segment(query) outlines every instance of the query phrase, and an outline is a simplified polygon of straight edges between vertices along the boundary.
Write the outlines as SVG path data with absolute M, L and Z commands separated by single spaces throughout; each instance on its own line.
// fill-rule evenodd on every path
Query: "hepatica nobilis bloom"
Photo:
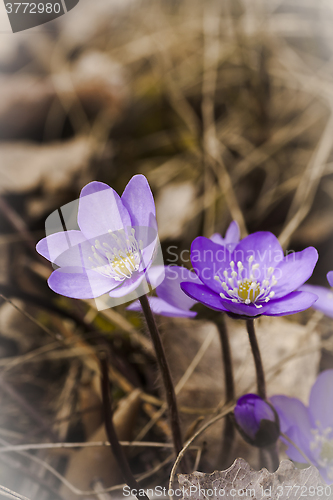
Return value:
M 157 238 L 157 229 L 154 200 L 148 183 L 144 175 L 135 175 L 128 183 L 121 197 L 109 186 L 100 182 L 91 182 L 82 189 L 79 200 L 77 222 L 80 230 L 70 230 L 51 234 L 38 243 L 36 249 L 44 257 L 59 267 L 51 274 L 48 283 L 52 290 L 64 296 L 81 299 L 95 298 L 107 293 L 112 297 L 123 297 L 137 288 L 145 278 L 145 273 L 152 264 Z
M 333 289 L 332 291 L 333 283 L 333 271 L 327 272 L 327 279 L 329 284 L 331 288 L 330 289 L 326 287 L 305 284 L 299 289 L 302 291 L 313 293 L 318 296 L 318 300 L 314 303 L 312 307 L 317 310 L 323 313 L 327 316 L 333 318 Z
M 300 400 L 281 395 L 274 396 L 270 399 L 279 416 L 282 433 L 286 434 L 305 455 L 319 470 L 322 476 L 329 484 L 333 482 L 333 370 L 328 370 L 321 373 L 317 379 L 311 390 L 308 408 Z M 286 452 L 290 459 L 296 462 L 306 463 L 305 457 L 291 444 L 287 443 L 288 445 Z
M 309 247 L 302 251 L 284 256 L 283 251 L 276 237 L 271 232 L 258 232 L 249 235 L 238 243 L 231 252 L 227 247 L 223 247 L 204 237 L 199 237 L 194 240 L 191 247 L 191 260 L 194 270 L 200 279 L 202 284 L 184 282 L 181 286 L 182 290 L 193 299 L 201 302 L 213 309 L 228 312 L 238 316 L 247 317 L 254 317 L 260 315 L 278 316 L 295 313 L 309 308 L 318 298 L 314 293 L 296 291 L 311 275 L 319 256 L 315 248 Z
M 280 427 L 278 415 L 272 406 L 257 395 L 255 394 L 247 394 L 239 398 L 234 409 L 234 414 L 236 425 L 243 438 L 252 445 L 258 447 L 266 447 L 275 443 L 279 437 L 280 433 Z
M 165 276 L 163 281 L 160 285 L 156 287 L 156 291 L 157 297 L 149 297 L 149 301 L 152 311 L 156 314 L 172 317 L 185 317 L 192 318 L 198 314 L 190 310 L 198 301 L 191 298 L 183 292 L 180 285 L 184 282 L 201 284 L 201 281 L 195 273 L 190 271 L 184 267 L 176 266 L 165 266 Z M 236 221 L 232 221 L 227 230 L 224 238 L 218 233 L 213 234 L 210 239 L 219 245 L 225 247 L 231 252 L 238 243 L 240 238 L 240 234 L 239 227 Z M 141 306 L 139 301 L 135 301 L 126 309 L 134 311 L 141 311 Z M 149 273 L 153 281 L 155 273 L 161 274 L 157 265 L 153 273 Z

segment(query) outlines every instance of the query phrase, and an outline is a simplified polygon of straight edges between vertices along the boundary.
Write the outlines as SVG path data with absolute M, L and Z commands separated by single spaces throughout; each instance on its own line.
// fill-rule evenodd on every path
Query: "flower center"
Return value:
M 254 303 L 260 293 L 260 286 L 256 281 L 252 281 L 248 279 L 244 279 L 239 285 L 238 290 L 238 297 L 243 301 L 249 300 L 252 303 Z
M 269 267 L 267 271 L 267 276 L 261 281 L 255 277 L 255 273 L 259 268 L 259 263 L 253 264 L 254 258 L 252 255 L 248 260 L 246 266 L 240 261 L 237 262 L 237 271 L 234 261 L 229 262 L 230 267 L 228 270 L 224 270 L 223 275 L 224 279 L 223 281 L 219 275 L 214 277 L 221 285 L 223 290 L 220 294 L 221 298 L 231 300 L 238 303 L 253 304 L 258 308 L 262 307 L 261 302 L 268 302 L 276 294 L 270 289 L 278 282 L 273 274 L 275 268 Z
M 133 273 L 139 269 L 141 260 L 142 240 L 138 243 L 135 237 L 135 229 L 131 227 L 130 235 L 127 235 L 123 229 L 115 232 L 108 231 L 109 235 L 101 245 L 100 240 L 95 239 L 95 246 L 91 247 L 93 253 L 93 257 L 89 257 L 89 261 L 93 264 L 92 269 L 98 272 L 102 275 L 113 279 L 120 282 L 131 277 Z

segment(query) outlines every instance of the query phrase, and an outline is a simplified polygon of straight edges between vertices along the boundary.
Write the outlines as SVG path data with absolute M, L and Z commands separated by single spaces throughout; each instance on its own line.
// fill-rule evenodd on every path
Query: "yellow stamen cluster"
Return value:
M 268 268 L 267 275 L 262 281 L 255 277 L 256 272 L 260 266 L 258 263 L 253 264 L 254 258 L 253 256 L 249 257 L 246 267 L 241 261 L 237 261 L 237 268 L 234 261 L 231 260 L 229 269 L 224 270 L 223 274 L 224 280 L 220 276 L 216 276 L 213 278 L 220 283 L 223 290 L 220 294 L 221 298 L 229 300 L 236 303 L 253 304 L 258 308 L 262 307 L 261 302 L 267 302 L 274 297 L 275 293 L 270 289 L 278 282 L 273 274 L 274 270 L 273 266 Z
M 123 230 L 113 232 L 109 231 L 108 239 L 101 244 L 100 240 L 95 239 L 95 245 L 91 247 L 93 257 L 89 256 L 89 261 L 93 264 L 92 268 L 104 276 L 112 278 L 120 282 L 131 277 L 133 273 L 139 269 L 141 260 L 142 240 L 138 243 L 135 237 L 135 231 L 132 227 L 129 235 Z

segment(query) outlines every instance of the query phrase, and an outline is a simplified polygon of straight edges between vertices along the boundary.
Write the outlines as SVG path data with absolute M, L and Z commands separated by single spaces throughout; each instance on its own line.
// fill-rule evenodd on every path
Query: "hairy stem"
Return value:
M 176 397 L 168 363 L 166 358 L 164 349 L 158 329 L 146 295 L 141 295 L 140 301 L 153 344 L 155 349 L 157 361 L 162 375 L 170 417 L 173 442 L 177 455 L 180 453 L 183 447 L 182 436 L 180 427 L 178 410 Z M 187 466 L 187 461 L 183 462 L 183 466 L 184 472 L 190 472 Z
M 258 394 L 262 399 L 266 400 L 266 388 L 264 372 L 259 348 L 255 332 L 254 325 L 254 319 L 247 319 L 246 322 L 247 330 L 254 360 L 256 373 L 257 383 L 257 388 Z
M 136 496 L 138 500 L 145 499 L 150 500 L 140 487 L 133 475 L 123 449 L 119 442 L 113 423 L 113 417 L 111 396 L 108 372 L 108 357 L 106 352 L 102 351 L 99 356 L 101 368 L 101 385 L 104 417 L 106 432 L 113 452 L 125 481 L 131 489 L 136 490 L 137 494 Z
M 234 400 L 235 396 L 235 390 L 233 373 L 231 352 L 228 334 L 226 327 L 225 319 L 222 313 L 215 322 L 219 332 L 220 340 L 221 344 L 225 386 L 226 390 L 226 404 Z M 231 415 L 227 415 L 225 420 L 224 431 L 222 441 L 222 453 L 220 459 L 221 468 L 226 468 L 229 464 L 229 458 L 235 435 L 235 429 L 232 417 Z

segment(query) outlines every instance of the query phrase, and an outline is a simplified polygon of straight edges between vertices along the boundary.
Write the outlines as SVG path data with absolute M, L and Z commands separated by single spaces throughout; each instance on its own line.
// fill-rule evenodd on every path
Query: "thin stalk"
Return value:
M 272 445 L 272 446 L 264 448 L 260 448 L 259 454 L 260 468 L 265 468 L 271 472 L 275 472 L 279 467 L 280 463 L 276 444 Z
M 256 336 L 254 326 L 254 319 L 247 319 L 246 322 L 247 330 L 252 351 L 255 366 L 257 382 L 257 390 L 258 394 L 262 399 L 266 400 L 266 388 L 264 372 L 259 347 Z
M 257 381 L 257 390 L 258 394 L 262 399 L 266 400 L 266 388 L 264 371 L 260 351 L 255 332 L 253 319 L 247 319 L 246 323 L 251 347 L 255 365 Z M 266 467 L 270 471 L 274 472 L 278 469 L 279 465 L 279 458 L 276 444 L 260 450 L 260 460 Z
M 101 352 L 99 357 L 101 368 L 101 385 L 105 426 L 107 435 L 113 452 L 125 481 L 132 490 L 136 490 L 136 496 L 138 500 L 145 499 L 150 500 L 140 487 L 133 475 L 123 449 L 119 442 L 113 423 L 112 401 L 111 400 L 110 385 L 108 373 L 108 358 L 106 352 Z
M 232 360 L 231 351 L 228 334 L 227 332 L 224 315 L 222 313 L 220 317 L 216 323 L 218 329 L 221 343 L 224 373 L 224 377 L 226 390 L 226 403 L 233 401 L 235 397 L 235 389 L 233 373 Z
M 278 469 L 280 464 L 278 451 L 277 446 L 277 444 L 275 444 L 270 447 L 267 450 L 270 455 L 271 464 L 272 472 L 274 472 Z
M 235 387 L 233 373 L 231 350 L 224 316 L 222 313 L 215 323 L 218 329 L 219 333 L 222 351 L 222 356 L 224 375 L 224 379 L 226 391 L 226 398 L 225 403 L 227 404 L 231 402 L 235 399 Z M 235 435 L 235 429 L 232 417 L 232 415 L 227 415 L 225 421 L 222 443 L 222 453 L 220 458 L 221 468 L 226 468 L 229 464 L 229 458 Z
M 177 455 L 178 456 L 183 447 L 182 435 L 181 433 L 176 396 L 172 380 L 168 363 L 166 358 L 164 349 L 158 329 L 146 295 L 143 295 L 139 298 L 142 308 L 151 337 L 155 349 L 157 361 L 162 375 L 171 422 L 171 429 L 174 447 Z M 190 473 L 186 461 L 183 465 L 184 472 Z

